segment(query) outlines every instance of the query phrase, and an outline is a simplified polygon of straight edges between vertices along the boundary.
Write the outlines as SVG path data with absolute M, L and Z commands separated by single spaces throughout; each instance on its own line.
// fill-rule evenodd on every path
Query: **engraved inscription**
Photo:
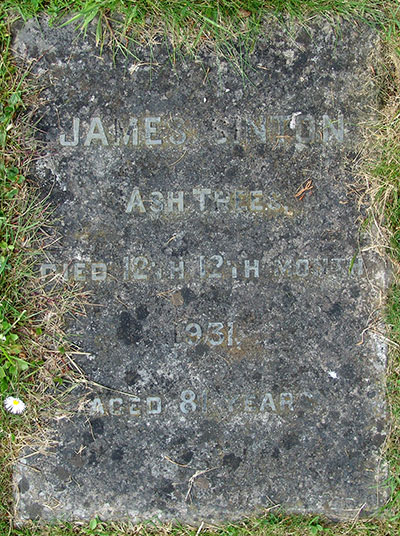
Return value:
M 240 346 L 240 342 L 236 336 L 236 327 L 233 321 L 226 322 L 208 322 L 203 326 L 195 322 L 191 322 L 184 325 L 175 330 L 175 342 L 184 342 L 190 346 L 194 346 L 201 343 L 207 344 L 212 347 L 225 346 L 229 347 L 236 346 Z
M 224 399 L 211 394 L 208 390 L 198 391 L 188 388 L 183 390 L 174 397 L 167 397 L 163 395 L 140 396 L 132 395 L 123 395 L 116 397 L 96 397 L 88 401 L 81 410 L 93 416 L 139 417 L 162 416 L 166 413 L 189 416 L 212 414 L 229 415 L 240 415 L 244 417 L 261 416 L 267 414 L 274 414 L 288 417 L 297 409 L 301 408 L 304 410 L 312 407 L 316 404 L 315 396 L 309 392 L 270 392 L 258 390 L 247 394 L 237 394 Z
M 53 263 L 43 263 L 40 267 L 40 272 L 43 277 L 58 274 L 65 280 L 79 281 L 83 282 L 90 281 L 101 283 L 110 279 L 128 281 L 135 283 L 141 283 L 157 281 L 183 281 L 210 280 L 215 282 L 225 280 L 257 281 L 267 278 L 324 278 L 332 276 L 345 278 L 352 277 L 360 277 L 364 275 L 364 267 L 362 258 L 311 258 L 257 259 L 229 260 L 218 254 L 207 256 L 201 255 L 190 260 L 171 261 L 166 259 L 153 260 L 146 256 L 126 256 L 120 261 L 113 263 L 82 261 L 59 264 Z
M 166 192 L 154 191 L 147 193 L 134 186 L 126 205 L 125 212 L 134 216 L 164 214 L 182 214 L 190 212 L 224 214 L 228 212 L 239 213 L 250 213 L 269 216 L 274 215 L 293 216 L 294 207 L 289 208 L 279 198 L 278 194 L 266 193 L 261 190 L 248 191 L 243 189 L 231 191 L 214 190 L 199 187 L 193 188 L 191 192 L 179 191 L 175 192 L 171 191 Z
M 197 134 L 186 118 L 155 115 L 151 116 L 119 118 L 112 122 L 99 116 L 91 117 L 73 117 L 70 128 L 59 134 L 58 141 L 62 147 L 76 147 L 81 145 L 88 148 L 99 146 L 104 147 L 123 147 L 132 148 L 144 146 L 150 148 L 170 146 L 183 146 L 189 142 L 208 141 L 214 145 L 235 144 L 275 143 L 288 145 L 295 144 L 297 149 L 313 144 L 344 143 L 345 125 L 343 114 L 339 111 L 335 117 L 324 113 L 317 118 L 307 113 L 297 112 L 284 115 L 264 115 L 256 117 L 248 117 L 216 118 L 213 128 L 202 136 L 199 133 L 200 129 L 197 125 Z

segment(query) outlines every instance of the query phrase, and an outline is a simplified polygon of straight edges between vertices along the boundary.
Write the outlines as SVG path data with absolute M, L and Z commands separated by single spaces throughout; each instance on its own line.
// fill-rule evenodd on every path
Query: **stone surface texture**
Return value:
M 371 78 L 378 42 L 373 30 L 344 23 L 339 28 L 317 18 L 307 31 L 299 25 L 290 32 L 268 23 L 242 75 L 229 62 L 210 53 L 173 62 L 163 43 L 127 55 L 99 52 L 90 33 L 80 37 L 71 26 L 49 28 L 46 20 L 28 22 L 17 30 L 13 49 L 22 62 L 29 63 L 44 85 L 36 135 L 45 147 L 32 172 L 56 209 L 59 237 L 40 268 L 44 278 L 76 280 L 92 293 L 86 316 L 69 321 L 69 335 L 83 353 L 72 356 L 88 377 L 87 389 L 76 389 L 67 399 L 72 416 L 47 423 L 54 443 L 47 451 L 22 456 L 15 470 L 18 519 L 144 519 L 177 520 L 194 524 L 238 519 L 279 503 L 288 511 L 321 513 L 333 518 L 351 518 L 360 511 L 374 513 L 385 497 L 379 486 L 386 473 L 380 451 L 386 433 L 384 383 L 385 346 L 368 328 L 385 284 L 385 269 L 377 257 L 359 245 L 357 199 L 351 194 L 352 166 L 360 139 L 360 125 L 371 118 L 378 94 Z

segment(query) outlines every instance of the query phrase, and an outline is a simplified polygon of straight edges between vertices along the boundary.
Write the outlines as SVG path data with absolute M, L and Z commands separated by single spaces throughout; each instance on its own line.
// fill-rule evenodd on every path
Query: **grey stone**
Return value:
M 343 23 L 339 32 L 324 20 L 314 20 L 308 32 L 299 26 L 290 34 L 270 22 L 246 66 L 247 79 L 225 60 L 208 53 L 172 64 L 166 47 L 158 44 L 125 56 L 100 55 L 92 35 L 78 36 L 71 26 L 50 29 L 44 20 L 27 23 L 16 32 L 14 49 L 24 62 L 34 61 L 33 69 L 45 84 L 37 134 L 45 147 L 32 172 L 56 208 L 60 238 L 48 252 L 49 262 L 41 266 L 43 277 L 80 281 L 92 294 L 86 316 L 69 321 L 69 335 L 84 353 L 72 356 L 85 373 L 89 384 L 69 394 L 68 405 L 74 416 L 49 422 L 49 433 L 57 442 L 50 452 L 22 457 L 14 473 L 18 488 L 18 518 L 64 519 L 148 519 L 219 522 L 257 513 L 277 503 L 290 512 L 313 512 L 335 518 L 351 518 L 360 511 L 373 514 L 386 498 L 381 485 L 386 472 L 380 449 L 386 434 L 384 380 L 386 346 L 368 327 L 386 283 L 386 268 L 359 237 L 357 201 L 349 192 L 362 123 L 371 119 L 379 95 L 371 77 L 379 39 L 371 28 Z

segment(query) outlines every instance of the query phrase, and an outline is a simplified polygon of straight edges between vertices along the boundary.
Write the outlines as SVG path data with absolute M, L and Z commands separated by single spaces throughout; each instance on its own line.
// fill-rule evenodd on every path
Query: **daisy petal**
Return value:
M 4 401 L 4 406 L 6 410 L 7 411 L 14 414 L 21 414 L 26 408 L 26 406 L 24 402 L 18 398 L 13 397 L 9 396 Z

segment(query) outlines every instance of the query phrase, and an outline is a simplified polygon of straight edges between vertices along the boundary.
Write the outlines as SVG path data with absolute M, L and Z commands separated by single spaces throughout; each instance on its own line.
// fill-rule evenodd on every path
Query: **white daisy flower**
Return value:
M 4 400 L 4 406 L 6 410 L 7 411 L 14 414 L 21 414 L 26 408 L 26 406 L 24 402 L 18 398 L 17 398 L 10 396 Z

